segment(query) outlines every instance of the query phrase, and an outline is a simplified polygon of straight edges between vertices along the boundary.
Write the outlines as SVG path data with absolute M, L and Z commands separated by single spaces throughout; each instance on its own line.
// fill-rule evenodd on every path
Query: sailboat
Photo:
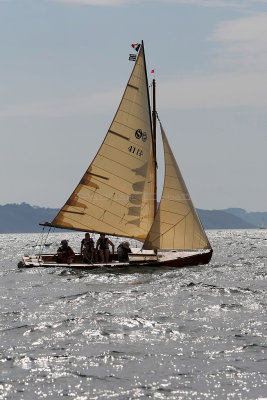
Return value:
M 115 116 L 96 155 L 73 192 L 53 220 L 40 225 L 46 227 L 88 232 L 105 233 L 105 235 L 134 239 L 144 244 L 140 249 L 132 249 L 127 262 L 119 263 L 116 254 L 110 256 L 108 265 L 125 267 L 129 265 L 165 267 L 182 267 L 209 263 L 212 256 L 212 248 L 191 199 L 185 183 L 170 146 L 161 122 L 159 121 L 164 151 L 165 165 L 165 176 L 161 199 L 157 208 L 157 169 L 156 146 L 156 128 L 158 115 L 156 109 L 156 84 L 154 78 L 152 84 L 152 107 L 150 100 L 144 45 L 142 41 L 136 54 L 134 66 Z M 59 264 L 53 254 L 40 254 L 34 255 L 24 255 L 20 266 L 66 266 L 66 264 Z M 99 267 L 105 264 L 83 264 L 80 255 L 76 254 L 70 267 L 85 268 Z
M 266 229 L 266 227 L 263 221 L 261 225 L 260 224 L 260 229 Z

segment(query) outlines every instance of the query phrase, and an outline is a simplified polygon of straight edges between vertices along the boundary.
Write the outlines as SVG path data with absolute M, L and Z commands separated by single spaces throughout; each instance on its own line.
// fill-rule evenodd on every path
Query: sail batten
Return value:
M 52 222 L 52 226 L 61 226 L 70 229 L 81 229 L 96 232 L 104 232 L 111 235 L 130 237 L 144 242 L 153 222 L 154 210 L 154 204 L 153 191 L 155 179 L 153 165 L 152 132 L 151 123 L 150 106 L 144 48 L 142 44 L 132 72 L 117 111 L 97 154 L 69 199 Z
M 143 246 L 144 249 L 161 249 L 178 250 L 209 249 L 211 248 L 207 237 L 199 219 L 180 171 L 172 152 L 161 124 L 162 141 L 163 139 L 165 162 L 165 177 L 162 195 L 159 207 L 153 223 Z
M 137 90 L 139 90 L 139 88 L 133 85 L 129 84 L 127 84 L 127 86 Z
M 70 213 L 74 214 L 83 215 L 86 213 L 82 212 L 74 211 L 66 210 L 62 210 L 62 212 Z
M 120 137 L 121 138 L 122 138 L 128 141 L 130 140 L 128 137 L 124 136 L 123 135 L 113 131 L 109 130 L 109 132 Z

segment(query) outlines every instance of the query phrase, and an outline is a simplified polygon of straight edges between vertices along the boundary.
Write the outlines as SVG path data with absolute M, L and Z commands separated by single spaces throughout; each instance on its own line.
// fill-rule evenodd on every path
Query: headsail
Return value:
M 144 49 L 142 44 L 134 67 L 115 117 L 97 154 L 76 188 L 66 203 L 52 222 L 51 226 L 100 232 L 113 235 L 129 237 L 144 241 L 153 221 L 153 196 L 154 180 L 150 107 Z
M 168 142 L 164 131 L 161 124 L 162 141 L 163 139 L 165 162 L 165 178 L 161 201 L 154 221 L 150 231 L 146 239 L 143 247 L 146 249 L 178 249 L 182 250 L 197 249 L 210 249 L 211 247 L 207 237 L 196 212 L 176 161 Z

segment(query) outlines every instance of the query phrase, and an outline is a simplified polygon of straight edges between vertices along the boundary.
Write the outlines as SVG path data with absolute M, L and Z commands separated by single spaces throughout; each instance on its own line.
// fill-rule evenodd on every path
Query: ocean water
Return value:
M 267 335 L 266 322 L 267 230 L 233 230 L 229 231 L 207 231 L 215 251 L 210 265 L 179 269 L 119 270 L 106 269 L 87 271 L 80 271 L 64 268 L 44 268 L 18 269 L 17 264 L 22 254 L 33 252 L 38 234 L 0 234 L 1 313 L 0 354 L 0 399 L 112 399 L 267 399 Z M 49 235 L 47 251 L 55 251 L 62 238 L 68 238 L 72 247 L 78 252 L 82 234 L 61 232 Z

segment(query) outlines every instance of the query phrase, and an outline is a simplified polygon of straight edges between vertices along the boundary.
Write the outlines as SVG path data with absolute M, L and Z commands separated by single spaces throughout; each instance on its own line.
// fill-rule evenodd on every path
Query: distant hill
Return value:
M 249 222 L 235 215 L 222 210 L 205 210 L 197 209 L 198 214 L 205 229 L 252 229 L 257 227 Z
M 245 210 L 241 208 L 230 208 L 223 210 L 223 211 L 236 216 L 249 223 L 253 225 L 257 228 L 259 228 L 263 223 L 266 228 L 267 226 L 267 212 L 248 212 Z
M 39 225 L 40 222 L 52 221 L 58 212 L 59 210 L 55 208 L 44 208 L 36 206 L 32 206 L 26 203 L 20 204 L 7 204 L 0 207 L 0 233 L 27 233 L 40 232 L 41 228 Z M 267 212 L 246 212 L 245 210 L 237 208 L 231 208 L 224 210 L 205 210 L 199 209 L 197 210 L 203 225 L 205 229 L 246 229 L 259 228 L 263 221 L 267 228 Z
M 35 206 L 31 206 L 25 202 L 21 204 L 7 204 L 3 206 L 0 206 L 0 233 L 25 233 L 40 232 L 41 228 L 39 225 L 40 222 L 50 221 L 54 218 L 59 209 L 45 208 Z

